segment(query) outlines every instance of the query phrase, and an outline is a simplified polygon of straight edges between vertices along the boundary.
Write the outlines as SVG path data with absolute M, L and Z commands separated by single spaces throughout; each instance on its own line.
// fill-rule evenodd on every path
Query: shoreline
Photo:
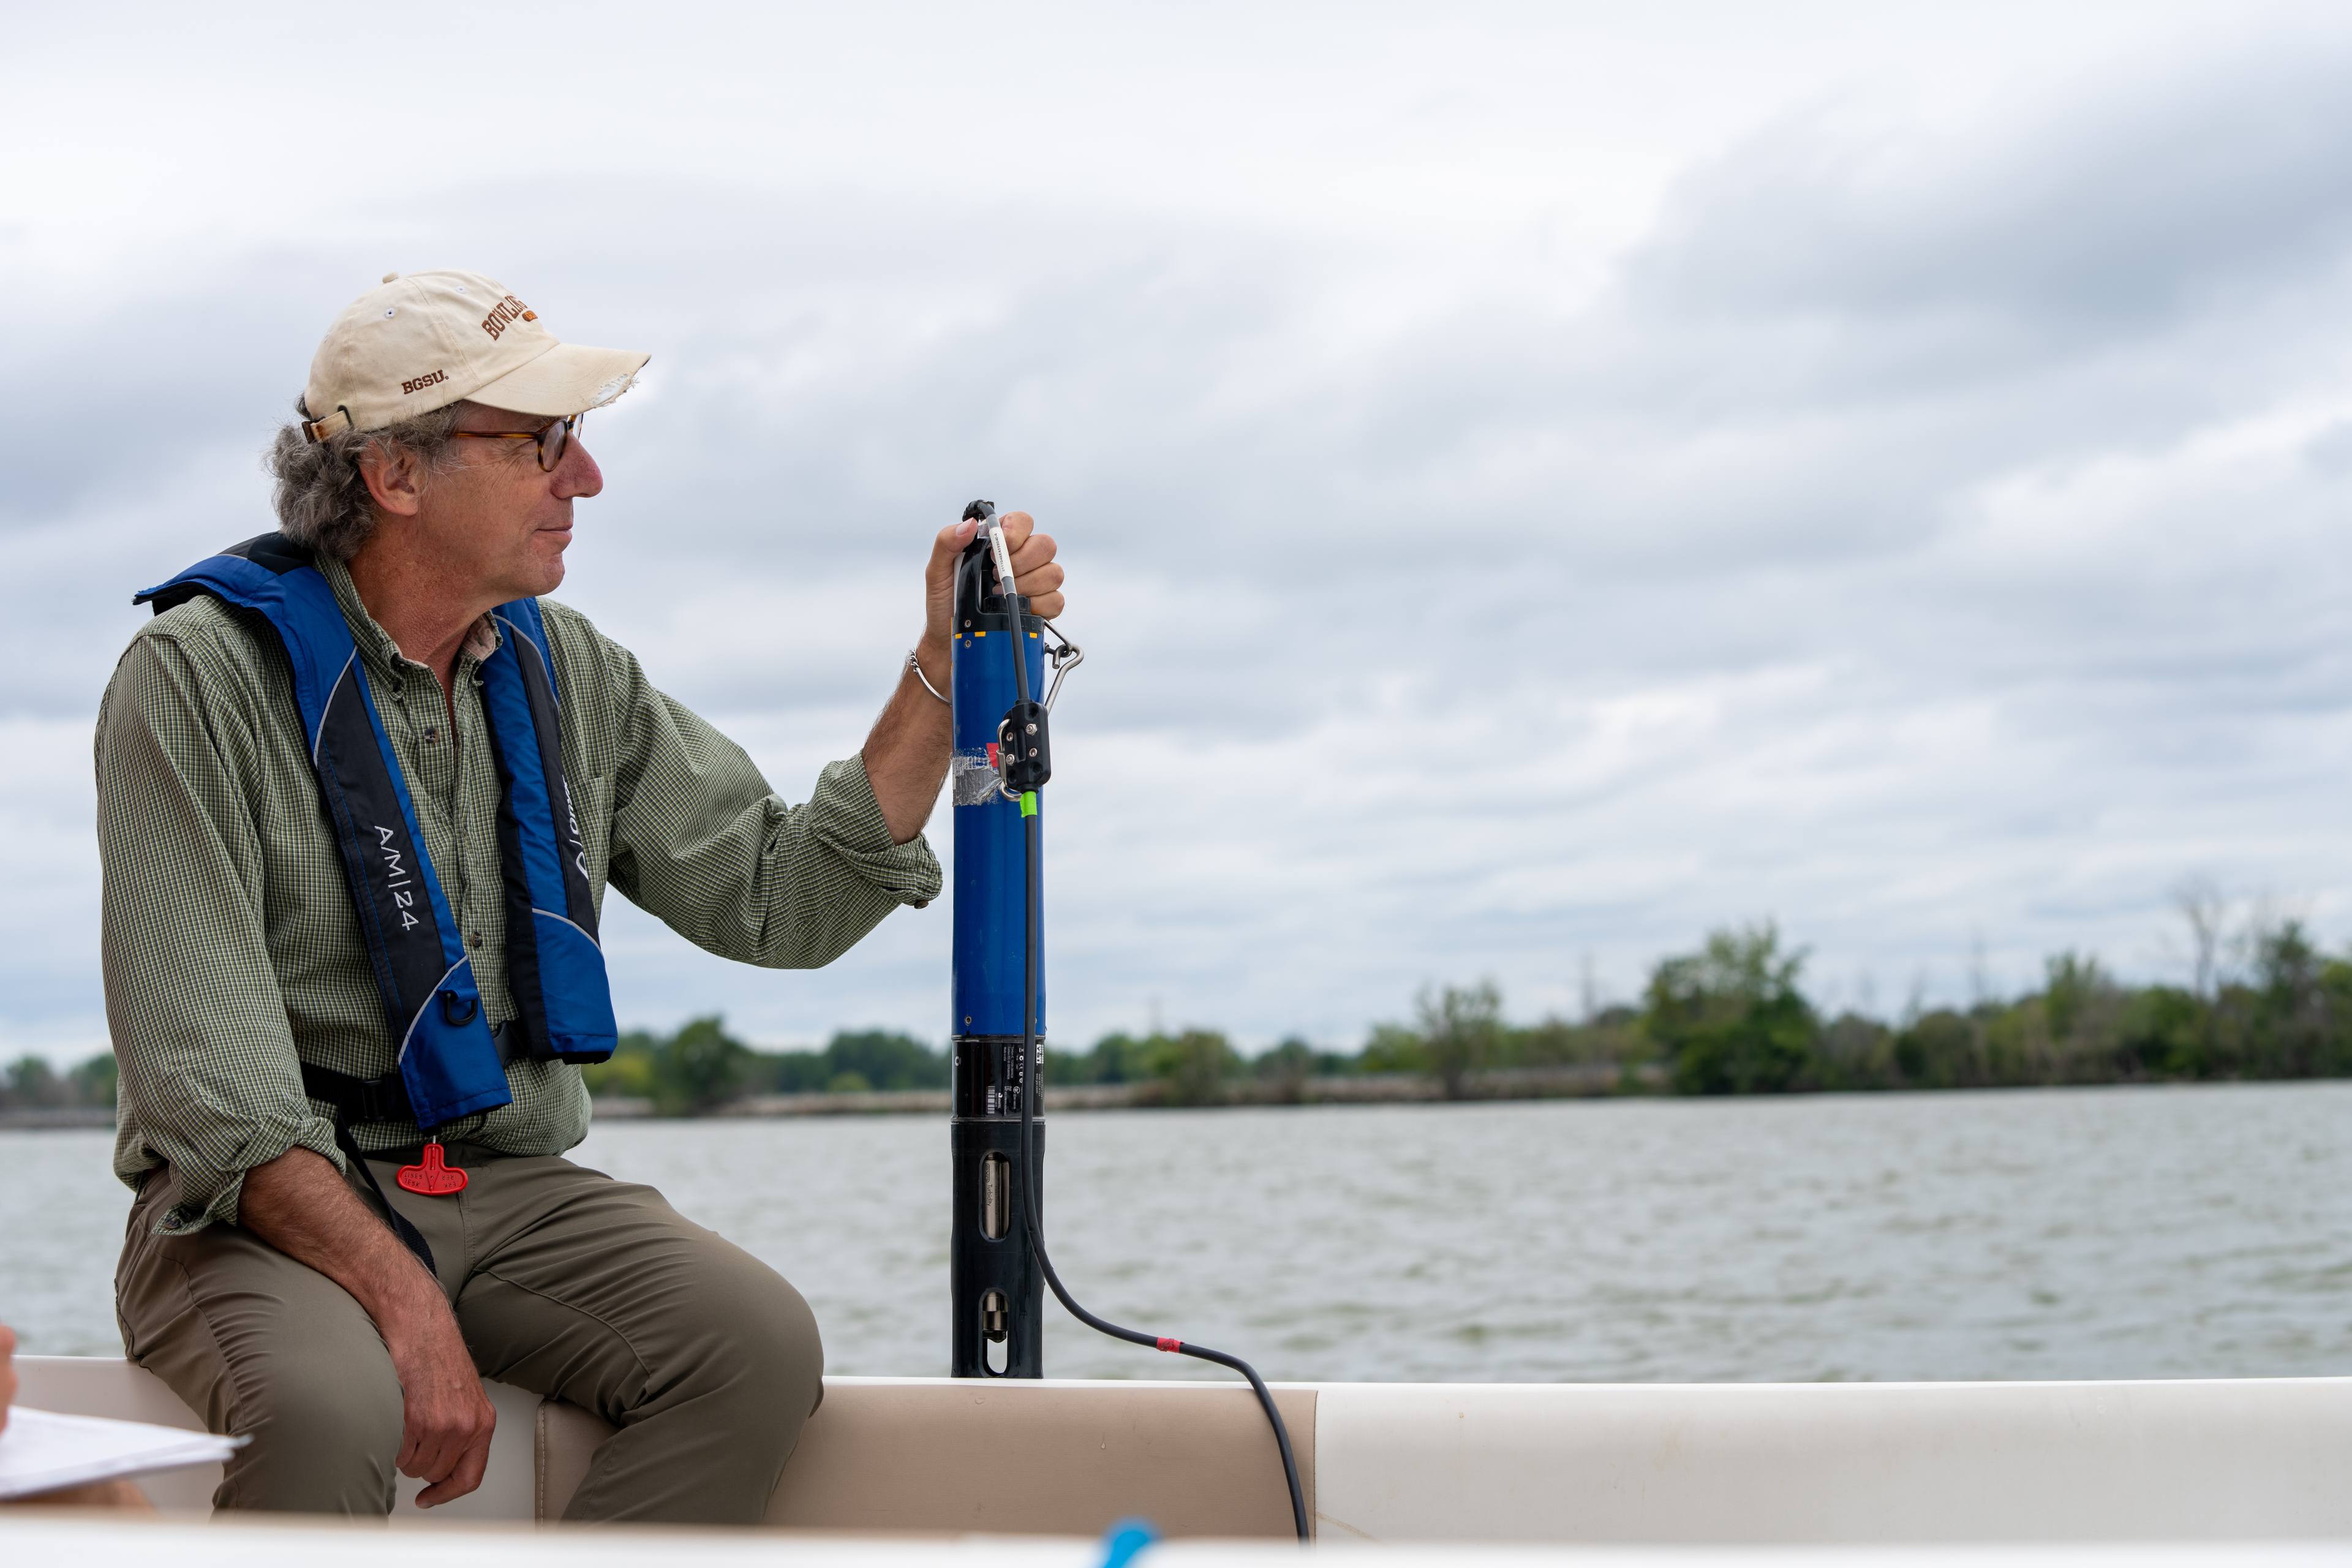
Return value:
M 114 1107 L 74 1107 L 0 1110 L 0 1131 L 28 1131 L 112 1129 L 118 1124 Z
M 1448 1097 L 1440 1079 L 1411 1073 L 1320 1076 L 1294 1080 L 1245 1080 L 1228 1086 L 1224 1097 L 1212 1100 L 1178 1100 L 1166 1081 L 1048 1087 L 1043 1114 L 1100 1110 L 1276 1109 L 1319 1105 L 1470 1104 L 1578 1100 L 1633 1099 L 1704 1102 L 2021 1093 L 2042 1090 L 2247 1087 L 2348 1082 L 2342 1078 L 2168 1079 L 1901 1089 L 1850 1089 L 1717 1095 L 1675 1094 L 1665 1070 L 1654 1063 L 1622 1069 L 1610 1063 L 1572 1068 L 1493 1069 L 1466 1076 L 1460 1093 Z M 609 1121 L 794 1119 L 806 1117 L 944 1116 L 950 1111 L 950 1093 L 944 1089 L 754 1095 L 702 1110 L 663 1112 L 650 1100 L 618 1095 L 592 1100 L 594 1120 Z M 118 1122 L 114 1109 L 85 1106 L 0 1110 L 0 1132 L 113 1130 Z
M 1564 1068 L 1495 1069 L 1466 1075 L 1460 1094 L 1449 1098 L 1440 1079 L 1405 1072 L 1234 1081 L 1216 1100 L 1177 1100 L 1171 1085 L 1163 1080 L 1045 1088 L 1045 1113 L 1146 1109 L 1221 1109 L 1326 1104 L 1399 1104 L 1602 1098 L 1623 1094 L 1658 1094 L 1667 1090 L 1666 1076 L 1654 1065 L 1625 1070 L 1612 1063 Z M 950 1092 L 930 1089 L 753 1095 L 696 1111 L 664 1114 L 648 1099 L 604 1095 L 591 1100 L 595 1119 L 604 1121 L 770 1119 L 819 1116 L 948 1115 Z M 0 1110 L 0 1131 L 114 1128 L 117 1115 L 111 1107 L 68 1107 Z
M 1154 1109 L 1230 1109 L 1326 1104 L 1400 1104 L 1606 1098 L 1624 1094 L 1665 1093 L 1667 1075 L 1654 1064 L 1626 1070 L 1612 1063 L 1563 1068 L 1495 1069 L 1466 1075 L 1459 1095 L 1448 1096 L 1442 1079 L 1415 1073 L 1358 1074 L 1236 1081 L 1214 1100 L 1179 1100 L 1165 1080 L 1045 1088 L 1043 1112 Z M 612 1120 L 769 1119 L 808 1116 L 917 1115 L 944 1116 L 950 1111 L 950 1090 L 929 1089 L 754 1095 L 698 1111 L 663 1116 L 647 1099 L 604 1096 L 593 1100 L 596 1116 Z

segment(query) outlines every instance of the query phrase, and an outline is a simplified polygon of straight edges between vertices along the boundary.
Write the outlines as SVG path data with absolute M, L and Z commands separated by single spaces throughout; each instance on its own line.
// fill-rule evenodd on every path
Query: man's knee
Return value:
M 778 1459 L 790 1450 L 822 1395 L 823 1349 L 814 1315 L 799 1291 L 772 1268 L 720 1237 L 697 1227 L 685 1253 L 671 1255 L 681 1268 L 672 1275 L 668 1306 L 635 1342 L 652 1396 L 620 1419 L 626 1424 L 691 1405 L 698 1406 L 749 1443 L 779 1445 Z
M 695 1373 L 711 1392 L 751 1412 L 767 1412 L 793 1436 L 822 1397 L 823 1346 L 814 1314 L 798 1290 L 772 1268 L 729 1243 L 713 1238 L 725 1254 L 711 1260 L 709 1292 L 690 1354 L 698 1363 Z
M 371 1344 L 373 1354 L 299 1349 L 253 1361 L 235 1371 L 227 1429 L 251 1439 L 227 1464 L 215 1503 L 221 1508 L 382 1515 L 392 1507 L 404 1416 L 401 1387 L 380 1344 Z

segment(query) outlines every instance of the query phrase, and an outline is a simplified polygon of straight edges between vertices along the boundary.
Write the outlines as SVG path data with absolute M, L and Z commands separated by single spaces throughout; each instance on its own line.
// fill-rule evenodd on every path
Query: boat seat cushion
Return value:
M 771 1527 L 866 1531 L 1098 1535 L 1122 1517 L 1148 1518 L 1163 1535 L 1289 1539 L 1294 1533 L 1277 1453 L 1260 1408 L 1246 1386 L 1216 1384 L 1003 1382 L 833 1378 L 769 1506 Z M 535 1517 L 558 1519 L 611 1426 L 587 1412 L 551 1400 L 538 1410 Z M 1312 1515 L 1316 1393 L 1310 1389 L 1277 1390 Z M 983 1463 L 983 1455 L 1020 1453 L 1017 1468 Z
M 1265 1417 L 1246 1387 L 1215 1384 L 961 1382 L 940 1379 L 833 1378 L 769 1507 L 770 1526 L 899 1533 L 937 1531 L 1097 1535 L 1120 1517 L 1147 1517 L 1166 1535 L 1286 1538 L 1292 1534 L 1286 1491 Z M 499 1420 L 483 1487 L 424 1516 L 411 1506 L 421 1483 L 403 1477 L 394 1521 L 559 1520 L 611 1426 L 592 1413 L 501 1384 L 485 1383 Z M 118 1359 L 18 1357 L 22 1404 L 195 1429 L 202 1424 L 154 1374 Z M 140 1484 L 160 1509 L 206 1510 L 220 1474 L 216 1464 L 143 1477 Z M 1278 1389 L 1312 1512 L 1316 1391 Z M 981 1455 L 1020 1451 L 1029 1462 L 1012 1468 L 980 1462 Z

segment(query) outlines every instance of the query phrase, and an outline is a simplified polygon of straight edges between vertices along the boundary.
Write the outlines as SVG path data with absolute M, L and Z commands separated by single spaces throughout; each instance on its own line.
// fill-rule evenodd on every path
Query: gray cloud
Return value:
M 1892 126 L 1857 135 L 1802 116 L 1782 122 L 1690 178 L 1628 270 L 1633 284 L 1672 310 L 1872 320 L 1913 331 L 1956 317 L 1994 344 L 2037 359 L 2077 354 L 2102 340 L 2131 340 L 2338 259 L 2352 227 L 2352 173 L 2338 153 L 2352 122 L 2340 89 L 2347 62 L 2340 41 L 2287 54 L 2242 47 L 2153 80 L 2108 84 L 2095 95 L 1966 143 Z M 1956 368 L 1948 356 L 1925 367 L 1941 384 Z

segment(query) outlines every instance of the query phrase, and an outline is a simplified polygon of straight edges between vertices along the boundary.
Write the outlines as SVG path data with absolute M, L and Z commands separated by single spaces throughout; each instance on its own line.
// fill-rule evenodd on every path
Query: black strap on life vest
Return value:
M 396 1236 L 432 1274 L 437 1275 L 434 1254 L 422 1234 L 390 1200 L 352 1131 L 356 1125 L 380 1123 L 415 1127 L 416 1120 L 405 1082 L 398 1071 L 371 1079 L 347 1074 L 305 1060 L 299 1065 L 306 1096 L 334 1107 L 333 1125 L 337 1145 L 380 1205 Z M 502 1066 L 531 1053 L 521 1038 L 521 1031 L 502 1024 L 492 1031 Z

